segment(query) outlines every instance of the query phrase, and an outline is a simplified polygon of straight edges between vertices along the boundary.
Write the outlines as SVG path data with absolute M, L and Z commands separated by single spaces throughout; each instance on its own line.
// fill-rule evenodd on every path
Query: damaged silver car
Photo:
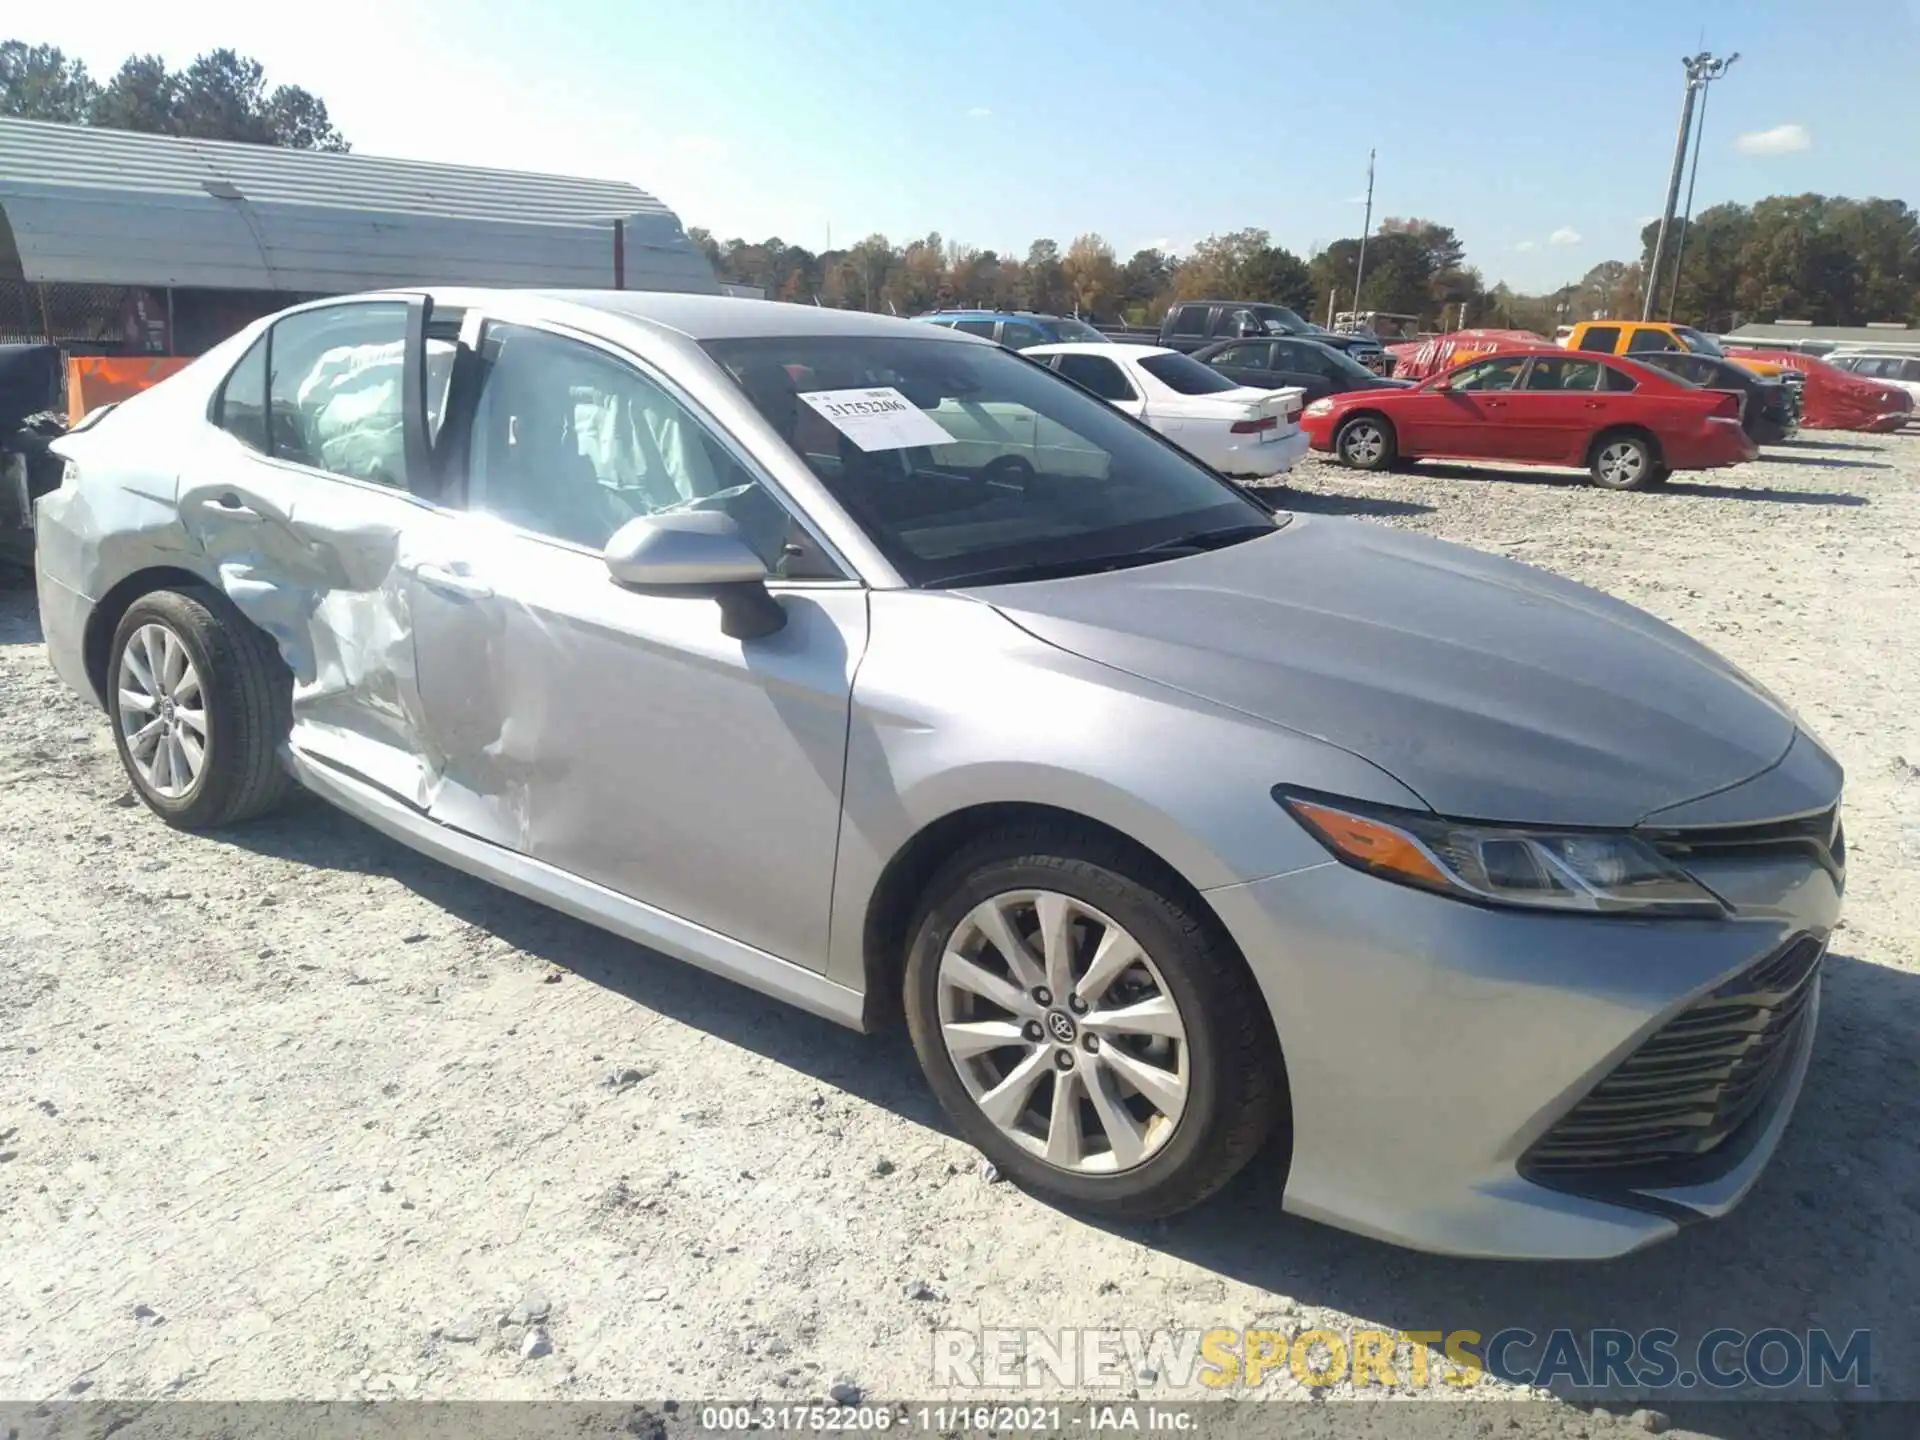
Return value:
M 1285 1208 L 1405 1244 L 1471 1256 L 1604 1257 L 1729 1210 L 1755 1182 L 1788 1122 L 1811 1052 L 1824 952 L 1844 887 L 1839 768 L 1784 704 L 1711 652 L 1626 604 L 1521 564 L 1364 522 L 1274 513 L 1100 399 L 1001 347 L 933 327 L 811 307 L 659 294 L 436 291 L 330 299 L 262 321 L 170 380 L 55 442 L 65 473 L 35 509 L 40 614 L 58 673 L 103 706 L 139 797 L 173 825 L 215 828 L 266 813 L 297 784 L 446 863 L 857 1029 L 903 1014 L 929 1081 L 959 1130 L 1014 1179 L 1055 1200 L 1120 1218 L 1170 1214 L 1216 1191 L 1269 1140 L 1285 1148 Z

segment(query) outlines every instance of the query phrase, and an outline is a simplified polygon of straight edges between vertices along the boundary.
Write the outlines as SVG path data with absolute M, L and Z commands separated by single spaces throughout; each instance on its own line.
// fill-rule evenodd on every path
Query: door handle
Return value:
M 1485 402 L 1488 408 L 1506 408 L 1508 402 L 1502 400 L 1490 399 Z
M 260 513 L 244 503 L 236 493 L 229 491 L 219 495 L 214 502 L 215 507 L 221 516 L 226 519 L 240 521 L 260 521 Z
M 1584 402 L 1584 408 L 1591 410 L 1602 410 L 1606 408 L 1604 402 L 1590 402 Z
M 485 599 L 493 596 L 494 590 L 482 582 L 442 566 L 421 563 L 413 568 L 412 573 L 423 585 L 438 592 L 459 598 L 472 599 Z

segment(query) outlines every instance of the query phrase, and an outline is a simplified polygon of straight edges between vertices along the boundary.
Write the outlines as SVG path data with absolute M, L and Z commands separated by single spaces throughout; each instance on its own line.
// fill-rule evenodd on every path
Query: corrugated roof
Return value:
M 329 293 L 427 283 L 490 285 L 607 285 L 613 278 L 613 223 L 625 222 L 625 283 L 631 287 L 713 292 L 712 271 L 667 206 L 633 184 L 345 154 L 330 154 L 0 118 L 0 201 L 18 258 L 17 279 L 150 286 L 166 285 Z M 0 274 L 13 267 L 0 231 Z
M 1763 341 L 1785 343 L 1809 342 L 1828 345 L 1890 345 L 1900 348 L 1920 346 L 1920 327 L 1888 328 L 1876 326 L 1831 326 L 1765 323 L 1748 323 L 1728 333 L 1727 339 L 1752 343 Z

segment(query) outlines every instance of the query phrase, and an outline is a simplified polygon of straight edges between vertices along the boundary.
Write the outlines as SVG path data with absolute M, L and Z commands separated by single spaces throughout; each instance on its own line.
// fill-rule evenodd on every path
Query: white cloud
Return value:
M 1346 203 L 1354 205 L 1364 205 L 1369 199 L 1368 195 L 1364 192 L 1347 197 Z
M 1169 237 L 1162 236 L 1149 239 L 1143 242 L 1140 248 L 1171 252 L 1177 251 L 1180 247 L 1179 242 Z
M 1735 147 L 1744 154 L 1759 156 L 1770 156 L 1805 151 L 1811 148 L 1811 134 L 1805 126 L 1795 123 L 1787 123 L 1765 130 L 1740 134 Z
M 969 109 L 966 114 L 969 119 L 982 119 L 990 117 L 993 113 L 990 108 L 982 106 L 976 106 Z
M 1515 245 L 1515 250 L 1521 252 L 1529 252 L 1538 248 L 1536 242 L 1532 240 L 1523 240 Z
M 1582 240 L 1580 233 L 1571 227 L 1564 226 L 1555 230 L 1549 237 L 1548 243 L 1554 246 L 1563 247 L 1576 246 L 1580 244 Z

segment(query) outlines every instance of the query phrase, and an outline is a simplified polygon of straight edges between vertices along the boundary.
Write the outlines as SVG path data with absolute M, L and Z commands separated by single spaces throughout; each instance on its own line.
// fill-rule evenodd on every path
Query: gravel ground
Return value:
M 1557 1266 L 1476 1264 L 1410 1254 L 1280 1214 L 1270 1161 L 1197 1213 L 1141 1230 L 1096 1229 L 991 1181 L 939 1120 L 902 1037 L 859 1038 L 456 874 L 315 803 L 217 838 L 173 834 L 131 800 L 101 716 L 62 688 L 45 665 L 30 588 L 0 587 L 0 1289 L 0 1397 L 822 1398 L 837 1383 L 888 1397 L 932 1396 L 930 1331 L 948 1326 L 1526 1328 L 1872 1328 L 1877 1388 L 1920 1397 L 1920 1159 L 1915 1152 L 1920 1044 L 1920 437 L 1809 436 L 1752 465 L 1645 495 L 1604 494 L 1554 475 L 1435 465 L 1375 481 L 1313 462 L 1294 474 L 1298 509 L 1369 517 L 1500 551 L 1614 591 L 1719 648 L 1789 699 L 1846 763 L 1853 887 L 1830 969 L 1818 1052 L 1797 1119 L 1765 1180 L 1735 1216 L 1618 1263 Z M 1630 1413 L 1543 1403 L 1500 1409 L 1503 1430 L 1555 1435 L 1640 1428 Z M 1711 1409 L 1683 1417 L 1703 1434 L 1758 1433 Z M 1861 1423 L 1835 1410 L 1791 1419 L 1833 1433 Z M 1173 1395 L 1166 1379 L 1141 1375 L 1131 1389 L 1150 1399 Z

